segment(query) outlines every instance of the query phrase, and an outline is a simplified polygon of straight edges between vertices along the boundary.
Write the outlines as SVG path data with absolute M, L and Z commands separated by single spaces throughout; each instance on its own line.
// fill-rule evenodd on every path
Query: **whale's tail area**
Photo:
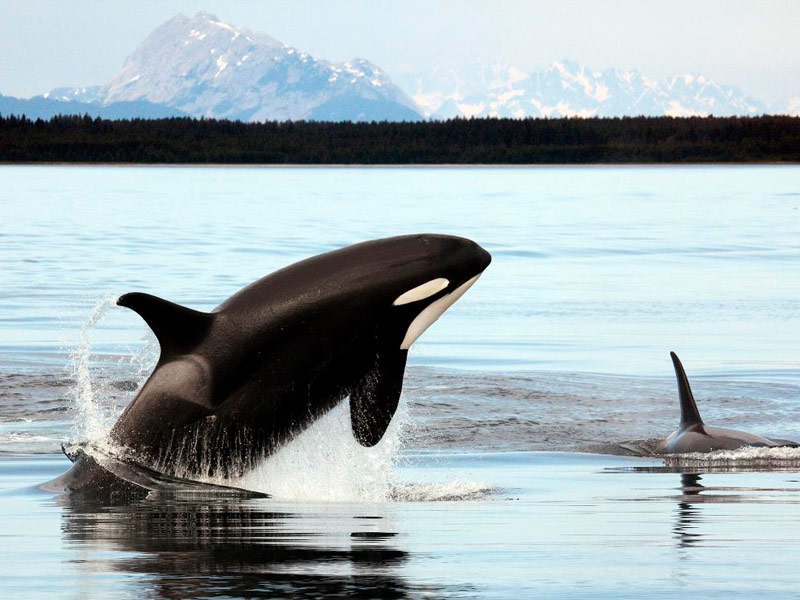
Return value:
M 691 426 L 702 425 L 704 424 L 697 408 L 687 376 L 680 360 L 674 352 L 670 352 L 677 380 L 679 393 L 681 412 L 680 428 L 683 429 Z
M 132 292 L 120 296 L 117 300 L 117 305 L 129 308 L 139 314 L 145 321 L 154 333 L 160 344 L 162 359 L 187 352 L 196 346 L 203 338 L 214 319 L 214 313 L 206 313 L 187 308 L 149 294 L 138 292 Z

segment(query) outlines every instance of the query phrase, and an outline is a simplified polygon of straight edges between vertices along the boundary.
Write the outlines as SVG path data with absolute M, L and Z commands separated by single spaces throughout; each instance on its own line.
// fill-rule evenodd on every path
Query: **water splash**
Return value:
M 392 497 L 391 477 L 402 443 L 403 431 L 410 428 L 410 420 L 402 402 L 382 441 L 373 448 L 365 448 L 358 444 L 352 435 L 348 402 L 344 401 L 251 471 L 236 479 L 204 478 L 207 483 L 229 485 L 288 499 L 334 501 L 381 501 Z M 107 374 L 92 369 L 91 331 L 106 317 L 109 308 L 116 304 L 116 297 L 110 295 L 101 299 L 95 306 L 80 331 L 78 346 L 72 355 L 74 381 L 75 437 L 83 443 L 99 448 L 104 452 L 119 452 L 121 456 L 127 456 L 124 449 L 109 448 L 107 436 L 119 412 L 105 380 Z M 153 337 L 140 351 L 118 361 L 136 369 L 133 379 L 140 385 L 152 369 L 152 356 L 157 356 L 158 346 Z
M 234 487 L 271 495 L 277 499 L 323 502 L 407 502 L 473 500 L 488 496 L 494 491 L 484 484 L 450 480 L 441 482 L 409 483 L 396 481 L 396 469 L 405 440 L 411 438 L 415 428 L 408 412 L 408 403 L 403 399 L 382 441 L 372 448 L 365 448 L 355 440 L 351 428 L 349 403 L 346 399 L 253 469 L 237 478 L 207 477 L 196 478 L 200 482 Z M 97 302 L 80 331 L 78 345 L 71 357 L 74 382 L 75 440 L 79 440 L 82 447 L 93 448 L 102 455 L 114 456 L 123 461 L 134 459 L 125 448 L 111 446 L 108 434 L 125 403 L 130 401 L 131 394 L 149 376 L 158 353 L 158 343 L 151 334 L 137 351 L 126 352 L 104 366 L 92 365 L 91 332 L 106 318 L 109 308 L 116 306 L 116 296 L 108 295 Z M 115 387 L 121 375 L 126 383 L 135 382 L 133 389 Z
M 101 445 L 109 443 L 107 435 L 122 410 L 149 375 L 159 355 L 159 346 L 154 336 L 148 331 L 143 343 L 134 347 L 123 344 L 118 354 L 105 355 L 100 362 L 92 352 L 91 333 L 107 317 L 109 309 L 116 306 L 117 295 L 106 294 L 97 301 L 79 332 L 78 344 L 70 355 L 72 382 L 73 440 Z
M 385 501 L 392 496 L 392 475 L 403 444 L 404 432 L 411 424 L 403 400 L 381 442 L 371 448 L 365 448 L 356 441 L 351 430 L 349 403 L 344 401 L 314 423 L 254 469 L 235 479 L 214 482 L 268 494 L 281 499 L 324 501 Z
M 454 480 L 443 483 L 427 483 L 399 484 L 392 487 L 389 499 L 398 502 L 439 502 L 483 500 L 498 492 L 499 490 L 480 482 Z
M 398 409 L 383 439 L 373 448 L 364 448 L 354 438 L 351 427 L 349 403 L 345 400 L 252 470 L 238 478 L 226 480 L 209 480 L 209 482 L 268 494 L 277 499 L 322 502 L 427 502 L 479 500 L 494 494 L 496 490 L 482 483 L 450 479 L 452 473 L 444 472 L 446 481 L 428 482 L 401 482 L 397 480 L 397 471 L 405 441 L 413 426 L 406 403 L 402 398 Z
M 105 414 L 96 402 L 90 366 L 91 354 L 91 346 L 90 333 L 98 323 L 104 319 L 109 309 L 116 305 L 117 296 L 108 294 L 98 301 L 91 312 L 89 317 L 80 330 L 78 345 L 71 357 L 75 384 L 74 391 L 74 407 L 77 413 L 75 421 L 76 433 L 79 437 L 85 440 L 99 440 L 104 437 L 110 428 Z

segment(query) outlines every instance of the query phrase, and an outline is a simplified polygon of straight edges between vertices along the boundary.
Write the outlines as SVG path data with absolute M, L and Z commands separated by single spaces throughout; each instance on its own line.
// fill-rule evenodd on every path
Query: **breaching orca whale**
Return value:
M 196 311 L 144 293 L 127 293 L 116 302 L 137 312 L 148 324 L 160 343 L 161 354 L 154 371 L 111 430 L 110 439 L 136 463 L 163 473 L 184 476 L 234 476 L 243 473 L 349 395 L 353 435 L 363 446 L 373 446 L 381 440 L 399 403 L 408 349 L 423 332 L 472 285 L 492 260 L 489 253 L 468 239 L 443 235 L 419 234 L 368 241 L 306 259 L 267 276 L 242 289 L 209 313 Z
M 706 426 L 701 418 L 686 374 L 680 360 L 675 353 L 670 352 L 678 384 L 681 412 L 679 428 L 667 437 L 664 441 L 662 447 L 657 450 L 659 454 L 703 453 L 718 450 L 734 450 L 745 446 L 764 447 L 797 446 L 797 443 L 786 440 L 773 440 L 749 433 L 729 429 L 710 427 Z

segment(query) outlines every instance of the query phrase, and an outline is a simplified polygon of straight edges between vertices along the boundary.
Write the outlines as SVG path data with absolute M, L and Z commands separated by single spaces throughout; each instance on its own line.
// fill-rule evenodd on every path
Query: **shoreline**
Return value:
M 0 166 L 69 166 L 84 167 L 88 166 L 107 167 L 113 166 L 126 167 L 153 167 L 168 168 L 172 167 L 213 168 L 262 168 L 319 169 L 323 168 L 346 169 L 360 168 L 371 169 L 418 169 L 422 168 L 437 169 L 486 169 L 603 168 L 637 167 L 641 168 L 660 167 L 727 167 L 731 166 L 754 167 L 760 166 L 769 167 L 783 167 L 800 166 L 800 161 L 745 161 L 685 162 L 603 162 L 581 163 L 531 163 L 527 164 L 507 163 L 389 163 L 382 164 L 350 163 L 255 163 L 186 162 L 166 163 L 96 161 L 0 161 Z

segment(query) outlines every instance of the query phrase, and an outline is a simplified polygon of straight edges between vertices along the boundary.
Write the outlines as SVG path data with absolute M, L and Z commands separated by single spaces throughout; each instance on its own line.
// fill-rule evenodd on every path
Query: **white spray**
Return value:
M 116 306 L 117 296 L 109 294 L 97 301 L 88 318 L 79 331 L 78 344 L 70 356 L 72 375 L 75 384 L 73 389 L 74 437 L 75 441 L 107 449 L 108 434 L 124 405 L 130 401 L 134 389 L 128 388 L 124 390 L 113 386 L 119 375 L 128 375 L 125 371 L 118 372 L 114 369 L 107 373 L 92 366 L 92 350 L 91 333 L 107 316 L 109 309 Z M 126 371 L 128 366 L 135 368 L 135 372 L 130 377 L 135 383 L 135 388 L 141 385 L 149 375 L 159 350 L 155 337 L 149 334 L 144 345 L 135 349 L 127 347 L 114 362 L 123 364 Z
M 402 402 L 382 440 L 373 448 L 365 448 L 356 441 L 351 430 L 349 403 L 345 400 L 319 419 L 255 468 L 241 477 L 225 483 L 238 487 L 268 493 L 277 498 L 322 501 L 384 501 L 390 497 L 392 488 L 392 474 L 402 446 L 403 432 L 409 421 L 405 406 Z
M 75 382 L 74 395 L 74 404 L 76 411 L 75 427 L 79 439 L 87 441 L 98 441 L 104 437 L 109 428 L 102 410 L 96 403 L 90 367 L 91 351 L 90 333 L 95 326 L 102 321 L 109 309 L 116 305 L 117 296 L 107 295 L 98 302 L 93 309 L 88 319 L 79 332 L 79 342 L 71 357 Z
M 216 480 L 211 482 L 267 493 L 280 500 L 298 500 L 318 502 L 362 502 L 411 501 L 415 502 L 476 500 L 488 497 L 495 491 L 485 484 L 451 479 L 453 473 L 436 471 L 438 477 L 445 476 L 446 481 L 432 481 L 409 483 L 398 481 L 396 467 L 400 459 L 405 435 L 413 425 L 407 411 L 406 404 L 401 400 L 397 411 L 382 440 L 375 447 L 365 448 L 356 441 L 352 433 L 348 402 L 344 401 L 242 477 L 230 480 Z

